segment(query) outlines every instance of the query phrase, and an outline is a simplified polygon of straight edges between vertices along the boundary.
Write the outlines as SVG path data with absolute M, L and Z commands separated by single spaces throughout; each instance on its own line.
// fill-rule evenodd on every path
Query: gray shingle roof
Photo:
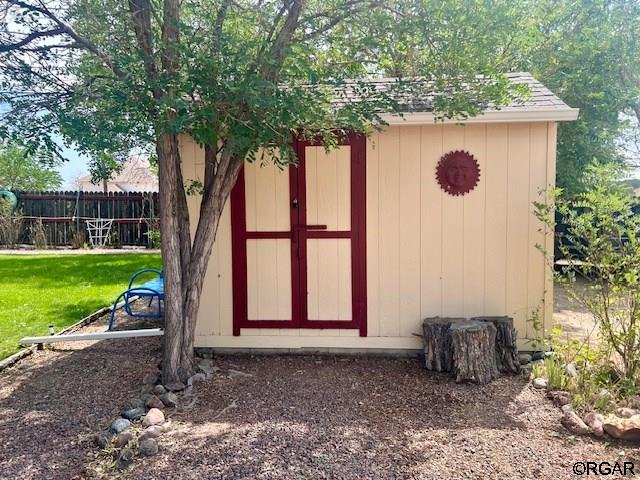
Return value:
M 387 94 L 398 102 L 403 113 L 428 112 L 433 112 L 433 101 L 436 95 L 446 94 L 446 92 L 436 92 L 433 82 L 426 82 L 416 79 L 383 78 L 368 80 L 364 82 L 350 82 L 335 91 L 336 95 L 335 104 L 341 106 L 358 100 L 373 92 L 380 94 Z M 515 100 L 510 105 L 485 105 L 483 111 L 547 111 L 551 110 L 566 111 L 573 111 L 570 107 L 529 73 L 525 72 L 505 74 L 513 84 L 523 84 L 529 86 L 530 94 L 526 98 Z

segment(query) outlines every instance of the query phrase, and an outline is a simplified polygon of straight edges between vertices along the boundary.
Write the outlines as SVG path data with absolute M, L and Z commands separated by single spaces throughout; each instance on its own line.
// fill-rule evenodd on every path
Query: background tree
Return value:
M 21 191 L 39 191 L 56 190 L 60 188 L 62 184 L 62 179 L 59 173 L 51 166 L 43 165 L 42 161 L 32 154 L 31 154 L 24 148 L 6 143 L 0 143 L 0 190 Z
M 355 0 L 0 0 L 5 21 L 0 28 L 0 100 L 10 104 L 0 123 L 1 133 L 25 135 L 37 148 L 57 149 L 50 135 L 57 132 L 90 155 L 101 151 L 123 157 L 134 147 L 156 150 L 159 168 L 160 212 L 165 283 L 164 383 L 182 381 L 192 372 L 194 328 L 203 281 L 222 210 L 244 161 L 269 160 L 284 166 L 296 161 L 290 143 L 293 134 L 316 138 L 331 148 L 346 129 L 366 133 L 382 124 L 378 112 L 398 109 L 394 92 L 382 93 L 366 82 L 344 80 L 382 71 L 381 63 L 389 61 L 378 37 L 380 31 L 412 30 L 415 12 L 403 1 Z M 476 80 L 477 55 L 485 59 L 484 51 L 463 48 L 448 38 L 456 26 L 435 22 L 423 36 L 436 39 L 421 46 L 428 54 L 416 71 L 425 75 L 419 82 L 399 82 L 396 90 L 422 90 L 436 86 L 442 90 L 433 107 L 439 116 L 472 115 L 488 103 L 504 104 L 518 93 L 491 67 L 491 59 L 483 60 L 485 80 Z M 204 147 L 205 163 L 202 183 L 182 176 L 179 148 L 179 135 L 188 134 Z M 200 211 L 192 240 L 186 195 L 196 189 L 201 195 Z M 365 58 L 360 54 L 345 59 L 344 48 L 351 52 L 370 52 L 375 58 Z M 439 2 L 423 0 L 420 12 L 427 13 Z M 356 93 L 361 101 L 345 103 L 346 93 Z
M 561 124 L 558 133 L 558 154 L 557 183 L 569 196 L 586 191 L 586 167 L 594 161 L 603 164 L 633 161 L 632 140 L 640 131 L 640 41 L 637 34 L 640 29 L 640 2 L 625 0 L 545 0 L 526 13 L 536 18 L 537 39 L 521 63 L 521 68 L 528 69 L 547 86 L 571 106 L 581 109 L 578 121 Z

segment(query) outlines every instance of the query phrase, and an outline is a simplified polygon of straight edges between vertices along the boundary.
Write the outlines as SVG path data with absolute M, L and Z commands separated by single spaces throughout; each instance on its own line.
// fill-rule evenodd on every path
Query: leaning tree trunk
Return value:
M 499 371 L 505 373 L 520 373 L 520 365 L 517 346 L 517 331 L 513 325 L 513 318 L 506 316 L 489 316 L 487 317 L 475 317 L 471 319 L 483 322 L 490 322 L 495 326 L 497 331 L 496 336 L 496 362 Z
M 463 382 L 468 381 L 480 384 L 486 384 L 497 378 L 499 374 L 496 364 L 495 346 L 496 334 L 496 328 L 492 323 L 475 321 L 469 321 L 465 323 L 452 325 L 450 331 L 453 353 L 454 373 L 456 382 Z

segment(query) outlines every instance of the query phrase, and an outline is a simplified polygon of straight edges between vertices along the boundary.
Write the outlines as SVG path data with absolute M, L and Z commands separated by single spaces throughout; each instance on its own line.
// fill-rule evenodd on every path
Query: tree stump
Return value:
M 490 322 L 495 326 L 497 331 L 496 336 L 496 363 L 499 371 L 505 373 L 520 373 L 520 365 L 516 340 L 517 340 L 517 332 L 513 325 L 513 318 L 506 316 L 487 316 L 485 317 L 475 317 L 470 319 L 483 322 Z
M 431 317 L 423 320 L 423 338 L 425 358 L 425 365 L 428 370 L 440 372 L 449 372 L 453 371 L 453 350 L 449 331 L 452 324 L 456 324 L 468 321 L 462 318 L 453 318 Z
M 481 384 L 486 384 L 497 378 L 499 374 L 496 363 L 496 328 L 491 322 L 469 321 L 451 325 L 449 331 L 453 348 L 453 372 L 457 383 L 467 381 Z

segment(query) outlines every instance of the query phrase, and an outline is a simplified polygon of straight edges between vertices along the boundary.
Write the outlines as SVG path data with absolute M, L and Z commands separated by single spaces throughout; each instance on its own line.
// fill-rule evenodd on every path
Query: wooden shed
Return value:
M 521 348 L 527 349 L 525 341 L 536 335 L 530 320 L 536 317 L 550 327 L 553 307 L 552 274 L 536 244 L 552 248 L 553 236 L 532 216 L 532 202 L 540 199 L 539 190 L 555 186 L 556 122 L 575 120 L 579 114 L 528 74 L 511 74 L 511 81 L 528 83 L 533 94 L 524 102 L 489 111 L 459 124 L 454 121 L 435 123 L 432 113 L 425 111 L 385 117 L 390 126 L 368 138 L 351 135 L 340 147 L 328 153 L 321 147 L 300 141 L 294 143 L 300 164 L 282 171 L 273 165 L 245 164 L 222 217 L 204 286 L 196 333 L 196 346 L 218 349 L 272 349 L 317 351 L 394 350 L 421 349 L 421 320 L 433 316 L 469 317 L 487 315 L 506 315 L 514 317 Z M 186 136 L 181 139 L 184 178 L 203 179 L 204 151 Z M 194 226 L 200 199 L 192 195 L 189 204 Z

